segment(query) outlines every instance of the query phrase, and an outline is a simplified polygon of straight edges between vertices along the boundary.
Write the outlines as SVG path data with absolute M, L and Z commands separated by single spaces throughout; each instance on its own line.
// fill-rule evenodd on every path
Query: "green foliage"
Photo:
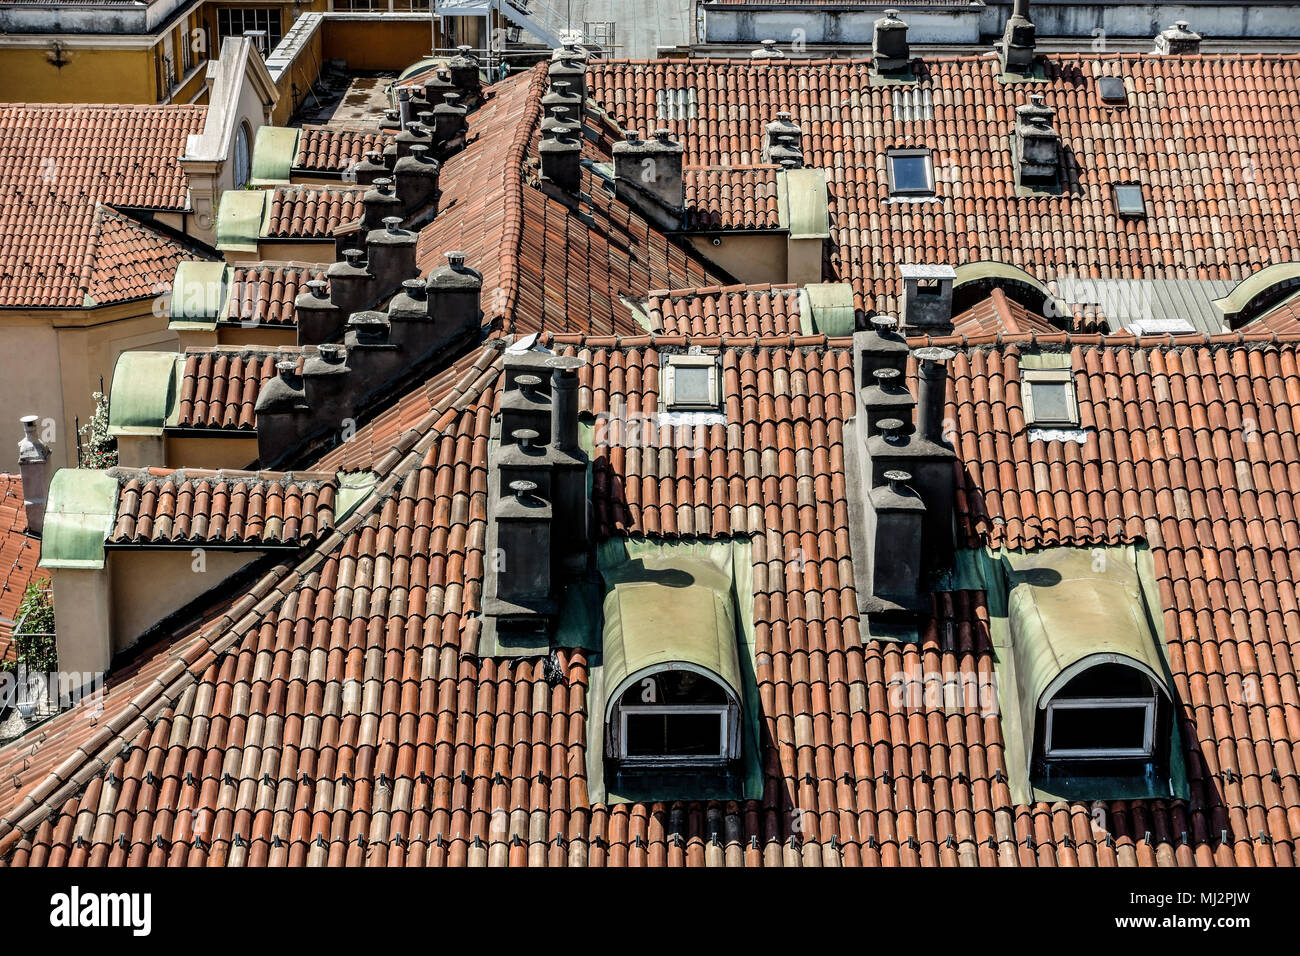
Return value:
M 57 670 L 54 606 L 49 591 L 41 587 L 39 582 L 32 582 L 28 586 L 18 609 L 13 641 L 16 659 L 5 661 L 2 669 L 13 671 L 21 664 L 25 666 L 28 672 L 47 673 Z
M 96 408 L 90 421 L 81 427 L 82 441 L 79 468 L 105 469 L 115 466 L 118 461 L 116 440 L 109 435 L 108 400 L 103 392 L 94 392 Z

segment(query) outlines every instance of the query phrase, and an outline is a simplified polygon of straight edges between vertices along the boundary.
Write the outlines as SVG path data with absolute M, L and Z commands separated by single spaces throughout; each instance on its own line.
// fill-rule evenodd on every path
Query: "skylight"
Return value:
M 715 411 L 719 404 L 717 367 L 713 356 L 672 355 L 665 370 L 664 395 L 664 407 L 666 411 Z
M 1027 424 L 1040 427 L 1076 427 L 1079 421 L 1077 403 L 1071 371 L 1067 369 L 1022 369 L 1022 396 Z
M 1145 205 L 1141 186 L 1136 184 L 1118 184 L 1113 187 L 1116 206 L 1120 215 L 1134 217 L 1141 217 L 1145 215 Z
M 930 149 L 899 149 L 889 151 L 887 158 L 888 166 L 889 186 L 891 195 L 932 195 L 934 191 L 934 177 Z
M 1111 104 L 1121 104 L 1127 102 L 1127 93 L 1122 76 L 1104 76 L 1097 79 L 1098 90 L 1102 101 Z

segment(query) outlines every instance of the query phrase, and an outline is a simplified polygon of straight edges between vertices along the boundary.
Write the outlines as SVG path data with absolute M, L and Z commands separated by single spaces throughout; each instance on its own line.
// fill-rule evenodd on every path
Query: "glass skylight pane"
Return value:
M 893 173 L 893 187 L 896 192 L 913 191 L 928 191 L 931 187 L 929 173 L 929 156 L 921 154 L 916 155 L 899 155 L 890 157 Z
M 1128 215 L 1141 215 L 1145 210 L 1141 187 L 1136 185 L 1119 185 L 1114 187 L 1117 207 L 1120 213 Z
M 1147 708 L 1140 706 L 1077 708 L 1058 708 L 1053 713 L 1050 749 L 1055 750 L 1141 750 L 1145 748 Z
M 675 367 L 674 372 L 674 405 L 704 406 L 713 404 L 713 398 L 709 385 L 710 369 L 705 367 Z
M 1108 76 L 1098 79 L 1100 95 L 1103 100 L 1109 102 L 1121 102 L 1127 98 L 1122 77 Z
M 1069 385 L 1065 383 L 1048 382 L 1031 384 L 1034 422 L 1067 422 L 1072 419 L 1068 391 Z

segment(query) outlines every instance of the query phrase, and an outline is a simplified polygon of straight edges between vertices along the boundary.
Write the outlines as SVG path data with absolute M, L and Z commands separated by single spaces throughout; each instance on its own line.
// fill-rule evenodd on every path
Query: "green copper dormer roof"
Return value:
M 224 252 L 257 252 L 259 238 L 268 229 L 270 212 L 269 191 L 257 189 L 245 190 L 228 190 L 221 195 L 217 221 L 217 248 Z
M 230 267 L 222 262 L 186 261 L 178 264 L 172 286 L 169 316 L 169 329 L 214 328 L 226 311 L 230 289 Z
M 263 126 L 256 132 L 252 162 L 250 184 L 256 187 L 280 185 L 289 183 L 292 165 L 297 154 L 300 132 L 298 128 Z
M 779 225 L 794 239 L 830 238 L 827 184 L 825 170 L 806 168 L 784 170 L 777 172 L 778 186 L 777 192 Z
M 160 436 L 165 426 L 174 422 L 178 411 L 179 379 L 185 356 L 167 352 L 124 352 L 119 357 L 114 370 L 109 403 L 109 434 L 114 437 L 125 436 Z
M 101 470 L 64 468 L 56 472 L 49 488 L 44 523 L 39 567 L 49 569 L 76 569 L 91 570 L 104 568 L 104 542 L 114 520 L 119 485 L 117 479 L 109 473 Z

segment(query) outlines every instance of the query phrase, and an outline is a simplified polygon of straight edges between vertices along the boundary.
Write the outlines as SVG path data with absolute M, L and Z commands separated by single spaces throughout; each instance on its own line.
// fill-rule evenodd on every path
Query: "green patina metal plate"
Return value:
M 114 521 L 119 484 L 116 478 L 103 470 L 63 468 L 55 473 L 48 492 L 42 539 L 40 567 L 48 569 L 102 569 L 104 565 L 104 543 Z

